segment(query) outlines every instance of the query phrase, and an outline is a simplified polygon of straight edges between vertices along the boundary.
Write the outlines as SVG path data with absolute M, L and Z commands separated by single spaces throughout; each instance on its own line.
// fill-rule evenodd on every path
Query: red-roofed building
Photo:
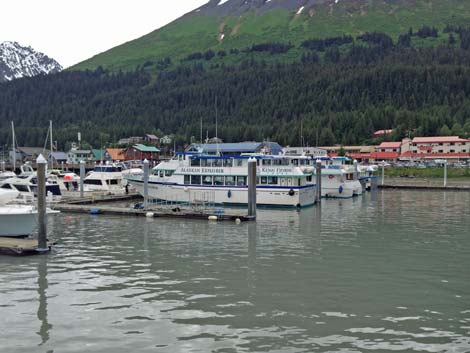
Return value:
M 401 142 L 383 142 L 378 146 L 377 151 L 378 152 L 400 152 L 401 150 Z
M 404 160 L 409 159 L 437 159 L 460 160 L 465 160 L 470 159 L 470 140 L 464 139 L 457 136 L 439 136 L 435 137 L 417 137 L 412 140 L 407 139 L 402 141 L 401 153 L 400 158 Z

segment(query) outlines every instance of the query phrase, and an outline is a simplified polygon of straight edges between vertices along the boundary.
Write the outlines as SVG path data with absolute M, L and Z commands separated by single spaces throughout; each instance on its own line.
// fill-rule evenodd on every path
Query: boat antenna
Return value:
M 202 115 L 200 118 L 200 143 L 203 144 L 203 130 Z

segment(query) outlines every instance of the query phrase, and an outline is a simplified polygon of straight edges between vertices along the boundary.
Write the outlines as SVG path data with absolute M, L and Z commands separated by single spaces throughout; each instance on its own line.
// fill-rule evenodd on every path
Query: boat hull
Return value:
M 37 211 L 33 207 L 27 206 L 12 209 L 11 207 L 0 207 L 0 236 L 7 237 L 13 237 L 28 236 L 36 229 L 37 225 Z
M 191 186 L 172 184 L 149 182 L 148 187 L 148 198 L 178 203 L 208 203 L 232 205 L 246 205 L 248 202 L 248 188 L 235 186 L 231 187 L 223 186 L 224 187 L 210 186 L 206 187 L 202 186 Z M 307 185 L 303 187 L 269 187 L 257 186 L 257 205 L 263 206 L 282 207 L 306 207 L 314 204 L 315 194 L 315 185 Z M 136 191 L 143 195 L 143 181 L 133 179 L 129 179 L 129 183 L 135 187 Z

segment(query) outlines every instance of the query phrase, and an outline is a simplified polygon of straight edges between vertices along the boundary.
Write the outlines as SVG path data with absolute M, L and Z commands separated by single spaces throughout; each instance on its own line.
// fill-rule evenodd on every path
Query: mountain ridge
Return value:
M 0 43 L 0 82 L 10 81 L 16 79 L 26 77 L 32 77 L 41 74 L 48 74 L 58 72 L 62 70 L 62 66 L 58 62 L 44 54 L 35 50 L 31 47 L 23 46 L 16 42 L 8 41 Z
M 149 61 L 156 61 L 168 58 L 176 62 L 195 52 L 227 50 L 234 48 L 243 49 L 254 44 L 274 42 L 291 42 L 298 45 L 304 40 L 345 35 L 358 36 L 366 32 L 383 32 L 397 39 L 399 35 L 407 32 L 410 27 L 417 29 L 425 25 L 434 26 L 441 30 L 448 24 L 459 24 L 470 25 L 470 2 L 458 0 L 330 0 L 211 0 L 206 4 L 186 14 L 167 25 L 137 39 L 108 50 L 72 67 L 71 70 L 95 69 L 100 66 L 113 71 L 124 70 L 133 70 Z

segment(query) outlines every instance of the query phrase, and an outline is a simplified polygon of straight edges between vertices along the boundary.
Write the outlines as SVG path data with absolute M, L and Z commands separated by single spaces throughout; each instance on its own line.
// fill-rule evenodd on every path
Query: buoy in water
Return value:
M 241 222 L 240 218 L 236 218 L 235 221 L 236 224 L 240 224 Z
M 152 212 L 148 212 L 144 215 L 148 218 L 150 218 L 154 217 L 154 213 Z
M 218 219 L 218 217 L 214 215 L 210 215 L 208 218 L 208 220 L 213 221 L 217 221 Z

